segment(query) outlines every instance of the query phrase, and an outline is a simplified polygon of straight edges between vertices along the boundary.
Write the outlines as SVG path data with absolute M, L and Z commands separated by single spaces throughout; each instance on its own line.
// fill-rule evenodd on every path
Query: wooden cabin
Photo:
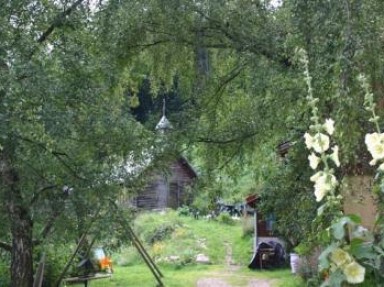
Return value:
M 138 194 L 133 200 L 133 205 L 138 208 L 148 210 L 171 208 L 175 209 L 191 202 L 193 198 L 192 194 L 188 192 L 193 185 L 197 177 L 197 174 L 185 158 L 181 156 L 179 158 L 169 164 L 168 170 L 164 171 L 154 172 L 143 191 Z
M 171 208 L 176 209 L 179 207 L 192 203 L 193 197 L 189 191 L 197 178 L 197 174 L 185 157 L 179 156 L 174 160 L 164 164 L 167 168 L 164 170 L 159 170 L 151 173 L 148 182 L 145 187 L 133 200 L 133 205 L 138 208 L 148 210 Z M 171 124 L 165 115 L 165 103 L 164 101 L 163 114 L 155 129 L 161 139 L 166 146 L 167 135 L 173 128 Z

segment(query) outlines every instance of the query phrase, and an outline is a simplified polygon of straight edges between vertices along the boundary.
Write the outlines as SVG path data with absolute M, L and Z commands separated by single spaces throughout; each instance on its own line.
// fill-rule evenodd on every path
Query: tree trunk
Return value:
M 33 283 L 33 245 L 32 241 L 33 231 L 33 226 L 32 221 L 28 207 L 23 201 L 22 191 L 20 190 L 19 183 L 19 177 L 15 168 L 13 168 L 12 163 L 7 154 L 3 151 L 0 160 L 0 166 L 1 184 L 6 187 L 8 191 L 6 194 L 5 199 L 10 220 L 12 240 L 11 261 L 11 287 L 32 287 Z
M 11 218 L 12 230 L 12 241 L 11 264 L 11 278 L 12 286 L 17 287 L 32 287 L 33 283 L 33 260 L 32 253 L 33 255 L 32 231 L 32 220 L 31 220 L 28 212 L 16 203 L 14 206 L 9 208 Z

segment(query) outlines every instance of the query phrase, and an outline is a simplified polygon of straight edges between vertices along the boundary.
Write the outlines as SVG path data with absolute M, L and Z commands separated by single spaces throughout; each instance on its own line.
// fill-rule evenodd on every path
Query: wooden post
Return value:
M 159 285 L 156 285 L 160 287 L 164 286 L 160 278 L 164 276 L 163 275 L 160 271 L 147 252 L 137 236 L 136 236 L 134 232 L 127 221 L 121 215 L 119 207 L 117 206 L 115 202 L 111 201 L 110 202 L 115 209 L 116 211 L 120 213 L 119 218 L 120 223 L 124 229 L 127 233 L 128 236 L 131 240 L 135 247 L 154 276 Z
M 258 239 L 257 224 L 257 211 L 255 208 L 254 217 L 254 254 L 256 254 L 257 250 Z
M 44 273 L 45 263 L 45 254 L 44 252 L 39 263 L 35 276 L 33 284 L 33 287 L 41 287 L 43 282 Z

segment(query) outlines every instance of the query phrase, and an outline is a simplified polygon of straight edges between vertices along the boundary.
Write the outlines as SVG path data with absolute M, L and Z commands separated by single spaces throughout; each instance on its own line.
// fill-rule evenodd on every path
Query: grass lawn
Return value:
M 158 262 L 160 269 L 164 276 L 162 280 L 165 287 L 196 287 L 199 279 L 215 278 L 223 280 L 234 287 L 247 287 L 250 280 L 259 279 L 266 279 L 272 287 L 301 287 L 306 286 L 300 279 L 292 275 L 289 269 L 280 269 L 272 271 L 253 271 L 246 267 L 251 259 L 253 239 L 250 235 L 244 235 L 244 221 L 239 220 L 229 224 L 218 221 L 197 220 L 191 217 L 178 216 L 175 212 L 171 211 L 166 213 L 150 213 L 144 214 L 137 218 L 134 225 L 136 233 L 141 239 L 151 257 Z M 136 249 L 128 245 L 112 256 L 114 264 L 114 273 L 112 278 L 91 281 L 88 286 L 97 287 L 125 287 L 129 286 L 140 287 L 157 287 L 157 281 L 151 272 L 143 262 Z M 206 265 L 198 265 L 193 263 L 196 255 L 202 253 L 207 255 L 212 264 Z M 175 261 L 170 261 L 166 259 L 175 256 L 179 259 Z M 228 254 L 230 254 L 230 263 L 241 267 L 232 268 L 234 265 L 229 265 Z
M 253 271 L 243 267 L 235 271 L 229 271 L 225 266 L 219 265 L 194 265 L 177 269 L 172 266 L 159 266 L 164 276 L 163 281 L 165 287 L 195 287 L 199 278 L 221 278 L 233 286 L 240 287 L 247 286 L 248 281 L 254 278 L 274 279 L 273 287 L 301 287 L 305 286 L 300 279 L 292 275 L 288 269 L 284 269 L 273 271 Z M 148 268 L 144 265 L 135 265 L 137 266 L 120 267 L 116 267 L 112 278 L 92 281 L 90 282 L 89 286 L 94 287 L 125 287 L 129 286 L 150 287 L 155 287 L 157 282 Z M 79 284 L 70 286 L 83 286 Z

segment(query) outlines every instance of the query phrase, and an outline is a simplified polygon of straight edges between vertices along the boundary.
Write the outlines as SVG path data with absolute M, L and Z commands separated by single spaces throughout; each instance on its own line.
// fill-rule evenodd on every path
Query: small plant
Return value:
M 180 216 L 189 216 L 191 215 L 191 211 L 189 207 L 185 205 L 182 206 L 177 209 L 177 214 Z
M 241 218 L 242 232 L 242 236 L 245 237 L 246 237 L 253 234 L 254 232 L 254 218 L 249 216 L 244 216 Z
M 181 262 L 179 262 L 183 265 L 185 265 L 193 263 L 195 258 L 195 254 L 194 250 L 190 249 L 186 249 L 181 255 Z
M 159 226 L 154 230 L 153 230 L 152 234 L 150 234 L 146 241 L 148 242 L 146 243 L 154 244 L 159 241 L 162 241 L 170 237 L 173 232 L 174 232 L 175 228 L 172 224 L 163 224 Z
M 9 267 L 6 263 L 5 265 L 4 262 L 0 262 L 0 286 L 11 286 Z
M 164 240 L 170 237 L 174 230 L 182 224 L 177 214 L 173 211 L 170 211 L 163 214 L 161 213 L 148 213 L 140 215 L 136 220 L 134 226 L 137 233 L 141 238 L 145 242 L 149 244 Z
M 219 216 L 217 216 L 217 221 L 221 223 L 229 225 L 233 225 L 235 224 L 235 220 L 231 217 L 229 213 L 225 212 L 221 212 Z
M 117 255 L 113 257 L 113 261 L 116 265 L 121 266 L 131 266 L 136 265 L 142 263 L 142 259 L 139 253 L 136 248 L 132 245 L 130 245 L 120 250 L 120 251 Z

